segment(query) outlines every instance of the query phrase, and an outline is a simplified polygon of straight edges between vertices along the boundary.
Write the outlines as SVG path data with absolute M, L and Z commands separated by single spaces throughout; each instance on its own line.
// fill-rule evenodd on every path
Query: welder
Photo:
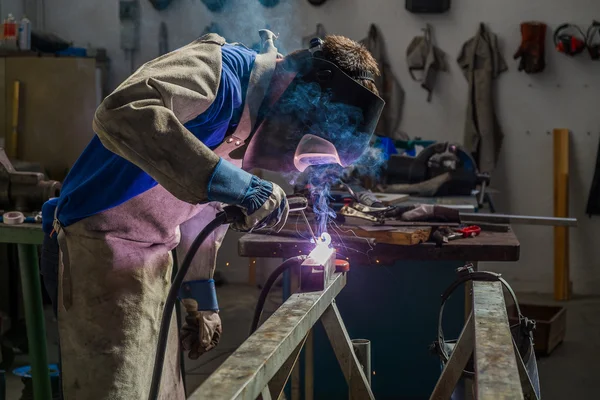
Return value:
M 373 82 L 379 70 L 366 48 L 344 37 L 331 36 L 313 41 L 310 48 L 281 57 L 274 44 L 276 37 L 271 31 L 261 30 L 262 48 L 260 54 L 212 33 L 142 66 L 100 104 L 93 121 L 94 137 L 65 179 L 60 197 L 43 205 L 43 222 L 46 235 L 42 271 L 50 292 L 54 292 L 57 300 L 64 399 L 142 399 L 148 395 L 161 312 L 169 288 L 172 266 L 171 249 L 185 254 L 196 234 L 214 217 L 224 204 L 240 206 L 246 218 L 231 228 L 236 230 L 281 229 L 287 218 L 288 207 L 283 189 L 246 171 L 258 168 L 281 172 L 301 171 L 311 165 L 336 162 L 345 167 L 355 162 L 367 148 L 384 104 Z M 181 335 L 181 344 L 193 360 L 217 345 L 222 332 L 213 280 L 216 256 L 228 226 L 221 227 L 204 243 L 187 275 L 180 297 L 187 313 Z M 162 399 L 185 399 L 178 360 L 178 337 L 172 320 L 161 388 Z M 58 267 L 58 291 L 50 285 Z M 58 261 L 51 257 L 56 251 L 61 255 Z

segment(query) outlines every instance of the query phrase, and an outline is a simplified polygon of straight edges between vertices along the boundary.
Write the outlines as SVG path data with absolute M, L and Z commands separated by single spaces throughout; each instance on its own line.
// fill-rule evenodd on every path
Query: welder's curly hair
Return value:
M 369 72 L 375 76 L 379 76 L 380 72 L 376 61 L 365 46 L 344 36 L 334 35 L 328 35 L 324 38 L 322 48 L 323 54 L 323 58 L 337 65 L 343 71 L 347 74 L 352 76 L 361 70 Z M 360 84 L 376 94 L 379 94 L 375 85 L 372 81 L 363 79 L 356 79 Z

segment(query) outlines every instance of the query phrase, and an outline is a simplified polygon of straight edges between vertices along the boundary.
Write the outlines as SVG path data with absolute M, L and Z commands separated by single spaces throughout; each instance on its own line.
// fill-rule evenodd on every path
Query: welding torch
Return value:
M 319 243 L 318 242 L 311 225 L 306 216 L 304 211 L 308 206 L 308 201 L 305 196 L 299 195 L 291 195 L 286 197 L 288 202 L 289 208 L 289 213 L 296 212 L 300 212 L 307 226 L 309 232 L 311 236 L 315 243 Z

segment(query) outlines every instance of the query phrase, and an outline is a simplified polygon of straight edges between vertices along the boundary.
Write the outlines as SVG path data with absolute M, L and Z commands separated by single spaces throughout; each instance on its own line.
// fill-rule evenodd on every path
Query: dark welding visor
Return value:
M 244 167 L 258 167 L 281 172 L 298 170 L 303 171 L 307 166 L 336 163 L 346 167 L 354 163 L 369 146 L 372 135 L 376 127 L 385 103 L 381 98 L 360 84 L 354 79 L 373 79 L 365 71 L 351 77 L 331 62 L 319 57 L 320 52 L 306 50 L 286 57 L 284 69 L 298 72 L 276 103 L 269 107 L 253 137 L 244 156 Z

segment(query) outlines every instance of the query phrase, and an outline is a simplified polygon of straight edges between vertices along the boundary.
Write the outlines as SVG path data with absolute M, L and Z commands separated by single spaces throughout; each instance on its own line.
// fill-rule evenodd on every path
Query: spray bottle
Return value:
M 8 17 L 4 21 L 3 26 L 4 48 L 7 50 L 15 50 L 17 47 L 17 31 L 16 22 L 12 14 L 8 14 Z
M 29 51 L 31 48 L 31 22 L 25 15 L 21 20 L 19 25 L 18 40 L 18 46 L 21 51 Z

